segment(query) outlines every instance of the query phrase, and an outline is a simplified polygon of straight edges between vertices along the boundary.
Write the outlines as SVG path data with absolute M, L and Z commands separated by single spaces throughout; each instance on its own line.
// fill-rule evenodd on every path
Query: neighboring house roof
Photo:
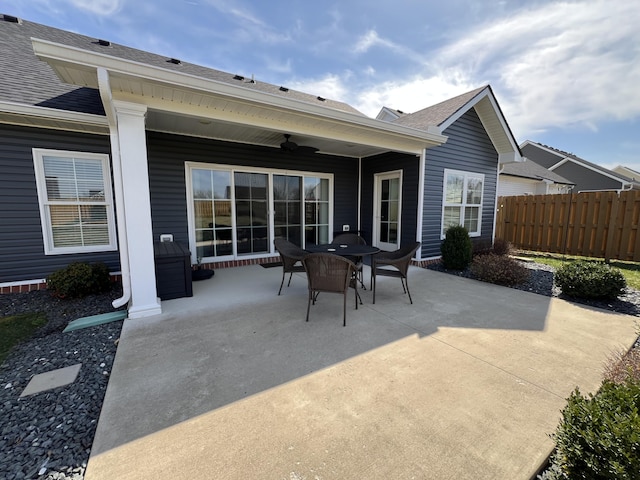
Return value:
M 573 154 L 553 147 L 528 140 L 527 140 L 520 145 L 521 150 L 528 146 L 534 147 L 543 151 L 549 154 L 546 158 L 546 167 L 550 170 L 554 170 L 568 162 L 578 165 L 621 183 L 621 188 L 636 188 L 640 187 L 640 183 L 635 181 L 631 178 L 586 160 Z M 554 156 L 557 160 L 552 159 Z
M 613 169 L 614 172 L 627 177 L 637 182 L 640 182 L 640 172 L 637 171 L 628 167 L 620 165 L 619 165 Z
M 525 158 L 523 162 L 513 163 L 504 165 L 500 173 L 504 175 L 543 181 L 548 181 L 559 184 L 573 185 L 573 182 L 547 169 L 527 158 Z
M 381 111 L 380 111 L 376 117 L 376 119 L 387 121 L 393 121 L 402 116 L 406 115 L 406 113 L 400 110 L 394 109 L 387 107 L 382 107 Z
M 518 162 L 522 161 L 522 154 L 510 128 L 501 110 L 490 86 L 486 85 L 410 114 L 400 114 L 392 123 L 441 134 L 459 118 L 472 108 L 475 109 L 498 153 L 500 163 Z M 387 115 L 393 111 L 387 108 L 381 115 Z

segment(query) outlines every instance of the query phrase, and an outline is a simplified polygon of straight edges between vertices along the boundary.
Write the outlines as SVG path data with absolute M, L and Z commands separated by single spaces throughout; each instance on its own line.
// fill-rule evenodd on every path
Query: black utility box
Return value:
M 161 300 L 165 300 L 184 297 L 189 297 L 193 296 L 192 289 L 192 279 L 190 257 L 190 251 L 185 246 L 175 242 L 160 242 L 154 244 L 154 250 L 157 293 Z

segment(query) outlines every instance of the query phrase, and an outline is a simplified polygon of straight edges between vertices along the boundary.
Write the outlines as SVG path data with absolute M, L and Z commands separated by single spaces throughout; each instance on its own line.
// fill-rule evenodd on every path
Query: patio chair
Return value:
M 373 302 L 375 305 L 376 283 L 376 276 L 386 276 L 400 278 L 403 286 L 404 293 L 408 294 L 411 304 L 413 303 L 408 285 L 407 274 L 410 263 L 413 256 L 422 243 L 416 242 L 392 252 L 381 252 L 372 256 L 371 275 L 371 287 L 373 291 Z
M 279 237 L 274 240 L 275 247 L 281 257 L 283 269 L 282 274 L 282 279 L 278 293 L 280 296 L 285 279 L 286 273 L 290 274 L 289 280 L 287 285 L 289 288 L 293 272 L 305 272 L 305 268 L 302 264 L 302 260 L 306 253 L 303 249 L 284 238 Z
M 302 261 L 307 273 L 308 283 L 308 303 L 306 321 L 309 322 L 309 313 L 311 304 L 315 304 L 319 292 L 340 293 L 344 295 L 343 314 L 343 326 L 346 326 L 346 310 L 347 296 L 349 288 L 353 287 L 355 291 L 355 300 L 356 310 L 358 307 L 358 300 L 361 300 L 357 291 L 357 282 L 353 275 L 355 268 L 355 264 L 349 260 L 341 256 L 328 253 L 313 253 L 307 255 Z
M 367 245 L 367 243 L 363 237 L 355 233 L 341 233 L 334 237 L 333 241 L 331 243 L 334 245 Z M 363 260 L 361 256 L 348 256 L 346 257 L 356 265 L 356 271 L 355 273 L 363 289 L 366 290 L 363 280 Z

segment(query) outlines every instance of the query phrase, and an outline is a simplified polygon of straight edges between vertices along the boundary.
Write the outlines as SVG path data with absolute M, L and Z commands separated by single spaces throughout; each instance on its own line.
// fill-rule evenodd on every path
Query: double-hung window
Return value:
M 56 254 L 81 253 L 116 250 L 115 222 L 111 188 L 109 157 L 104 154 L 38 149 L 33 149 L 33 155 L 43 234 L 45 255 Z
M 443 238 L 447 229 L 452 226 L 463 225 L 468 231 L 471 236 L 479 236 L 481 232 L 482 204 L 484 180 L 484 174 L 445 169 L 444 174 L 442 227 L 441 234 Z

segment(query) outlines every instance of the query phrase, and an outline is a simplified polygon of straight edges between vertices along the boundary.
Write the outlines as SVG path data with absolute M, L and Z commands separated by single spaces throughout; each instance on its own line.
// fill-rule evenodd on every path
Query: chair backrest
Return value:
M 279 237 L 274 240 L 275 247 L 281 257 L 285 271 L 293 267 L 297 262 L 302 260 L 306 254 L 304 250 L 286 239 L 282 237 Z
M 363 237 L 355 233 L 341 233 L 334 237 L 332 244 L 358 245 L 367 245 L 367 244 Z
M 379 255 L 384 258 L 384 264 L 393 266 L 399 270 L 404 276 L 406 276 L 411 260 L 417 249 L 421 246 L 421 242 L 413 242 L 415 243 L 408 244 L 393 252 L 385 252 Z
M 306 270 L 309 284 L 309 289 L 315 291 L 343 293 L 348 290 L 355 266 L 353 262 L 341 256 L 327 253 L 313 253 L 305 256 L 303 260 L 303 264 Z

